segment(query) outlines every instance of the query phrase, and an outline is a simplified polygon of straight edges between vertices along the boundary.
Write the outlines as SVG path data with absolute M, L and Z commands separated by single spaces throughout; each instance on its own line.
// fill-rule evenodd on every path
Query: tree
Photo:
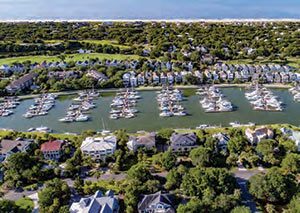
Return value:
M 84 180 L 82 179 L 78 176 L 77 176 L 74 182 L 74 187 L 79 194 L 83 194 L 83 190 Z
M 117 140 L 119 148 L 123 150 L 126 150 L 127 146 L 126 145 L 128 141 L 129 137 L 125 130 L 121 129 L 122 130 L 118 130 L 116 133 Z
M 279 153 L 280 150 L 278 146 L 278 142 L 274 140 L 270 139 L 267 140 L 263 140 L 259 142 L 256 148 L 256 151 L 263 156 L 263 161 L 268 164 L 275 165 L 280 164 Z
M 32 183 L 38 180 L 41 175 L 40 170 L 40 163 L 33 157 L 32 157 L 27 153 L 17 153 L 12 155 L 7 159 L 7 160 L 4 165 L 5 169 L 5 181 L 7 182 L 8 186 L 14 188 L 23 186 L 23 185 Z
M 211 196 L 212 199 L 221 194 L 233 194 L 236 187 L 236 182 L 235 178 L 231 175 L 227 169 L 219 168 L 200 168 L 196 167 L 198 168 L 193 168 L 189 170 L 189 172 L 184 175 L 182 182 L 180 187 L 184 195 L 197 197 L 200 199 Z M 210 190 L 210 195 L 208 196 Z
M 212 165 L 212 153 L 211 149 L 201 146 L 199 147 L 194 149 L 190 152 L 189 157 L 191 158 L 193 165 L 203 167 L 208 167 Z
M 267 213 L 277 213 L 278 211 L 276 209 L 275 205 L 268 203 L 267 203 L 265 207 Z
M 180 204 L 178 207 L 177 212 L 180 213 L 203 213 L 207 212 L 207 210 L 201 200 L 197 199 L 191 199 L 188 203 L 184 205 L 185 204 Z
M 184 78 L 185 78 L 185 81 L 187 84 L 196 85 L 199 83 L 199 78 L 191 74 L 187 74 Z
M 239 206 L 235 207 L 234 209 L 232 209 L 230 213 L 251 213 L 251 211 L 248 207 L 244 206 Z
M 151 179 L 152 177 L 149 171 L 149 169 L 147 165 L 143 163 L 139 163 L 134 165 L 128 170 L 127 174 L 129 179 L 134 179 L 139 181 L 143 183 L 147 182 L 146 181 Z
M 66 162 L 66 166 L 65 169 L 69 176 L 73 176 L 77 174 L 77 176 L 80 172 L 81 167 L 83 163 L 83 158 L 82 153 L 80 149 L 77 149 L 71 159 L 70 157 Z
M 287 206 L 287 209 L 283 211 L 285 212 L 283 213 L 299 213 L 300 207 L 300 194 L 296 194 L 298 195 L 295 195 Z
M 295 181 L 295 177 L 291 175 L 284 175 L 278 168 L 274 167 L 269 170 L 266 174 L 258 174 L 251 177 L 249 181 L 249 192 L 257 199 L 263 202 L 280 203 L 287 203 L 290 199 L 295 193 L 297 189 L 297 185 Z
M 18 207 L 15 203 L 15 202 L 8 200 L 2 199 L 4 200 L 0 200 L 0 212 L 3 213 L 10 213 L 19 212 L 19 208 Z
M 287 172 L 296 174 L 300 172 L 300 155 L 295 153 L 288 153 L 285 158 L 282 160 L 281 165 L 282 169 Z
M 163 143 L 167 142 L 170 138 L 174 131 L 173 129 L 166 128 L 159 130 L 157 133 L 158 141 Z
M 67 184 L 63 181 L 59 179 L 56 178 L 52 180 L 47 182 L 44 189 L 43 189 L 38 193 L 40 210 L 41 213 L 48 212 L 52 213 L 57 212 L 59 211 L 62 206 L 67 205 L 68 205 L 70 198 L 70 194 L 71 196 L 70 190 Z
M 169 171 L 166 177 L 165 189 L 170 190 L 176 189 L 180 187 L 180 183 L 182 182 L 182 178 L 183 176 L 187 171 L 187 169 L 182 165 L 181 164 L 178 168 L 174 168 Z
M 162 154 L 161 163 L 164 168 L 164 169 L 169 170 L 173 168 L 176 164 L 177 160 L 177 156 L 170 150 L 167 151 Z
M 239 154 L 244 150 L 247 145 L 247 140 L 245 138 L 241 137 L 231 137 L 229 141 L 228 142 L 227 147 L 231 155 L 232 154 Z
M 126 212 L 134 212 L 134 208 L 135 210 L 139 199 L 139 196 L 144 193 L 153 193 L 159 190 L 160 186 L 160 183 L 156 180 L 154 180 L 153 176 L 150 174 L 148 166 L 143 163 L 138 163 L 130 168 L 127 173 L 127 178 L 125 182 L 123 187 L 125 192 L 125 196 Z

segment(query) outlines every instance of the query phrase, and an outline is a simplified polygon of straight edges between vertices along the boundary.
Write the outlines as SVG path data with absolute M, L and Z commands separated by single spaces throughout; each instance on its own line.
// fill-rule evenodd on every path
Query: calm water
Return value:
M 195 127 L 201 124 L 222 125 L 228 126 L 228 122 L 237 121 L 242 123 L 249 122 L 254 122 L 258 124 L 283 123 L 288 123 L 296 125 L 300 125 L 300 103 L 295 103 L 287 90 L 281 90 L 277 89 L 272 91 L 286 104 L 284 112 L 263 112 L 253 111 L 250 105 L 244 96 L 244 90 L 235 88 L 224 88 L 222 91 L 234 105 L 238 107 L 237 111 L 225 113 L 204 113 L 199 103 L 199 99 L 197 95 L 193 95 L 189 97 L 183 103 L 187 110 L 192 115 L 183 117 L 160 118 L 156 100 L 156 92 L 141 92 L 142 98 L 138 103 L 137 107 L 140 112 L 135 119 L 129 119 L 109 120 L 109 114 L 110 106 L 113 96 L 100 98 L 96 101 L 97 107 L 91 113 L 92 120 L 88 122 L 78 123 L 62 123 L 57 120 L 64 116 L 67 108 L 72 102 L 71 98 L 63 100 L 58 100 L 55 107 L 50 111 L 48 116 L 29 119 L 23 118 L 22 115 L 27 108 L 32 104 L 33 100 L 29 100 L 23 101 L 12 116 L 4 118 L 0 118 L 0 128 L 11 128 L 19 130 L 26 130 L 31 127 L 47 126 L 58 132 L 81 132 L 88 129 L 100 130 L 103 128 L 102 121 L 103 120 L 106 128 L 112 130 L 124 128 L 132 132 L 139 130 L 156 130 L 164 127 L 185 128 Z
M 225 0 L 150 0 L 69 0 L 0 0 L 0 19 L 89 19 L 195 19 L 204 18 L 208 19 L 231 18 L 300 18 L 300 0 Z

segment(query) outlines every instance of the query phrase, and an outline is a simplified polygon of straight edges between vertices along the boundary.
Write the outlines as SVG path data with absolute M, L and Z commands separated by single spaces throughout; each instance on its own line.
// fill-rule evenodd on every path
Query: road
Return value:
M 38 190 L 28 191 L 25 190 L 21 192 L 18 192 L 14 190 L 9 190 L 6 194 L 5 192 L 4 198 L 6 199 L 15 201 L 25 196 L 29 197 L 35 194 L 44 187 L 40 187 Z M 84 178 L 84 181 L 90 181 L 95 182 L 99 180 L 121 180 L 126 178 L 126 174 L 125 173 L 121 173 L 119 174 L 104 174 L 102 175 L 98 178 L 92 177 L 88 177 Z M 63 179 L 68 185 L 69 187 L 73 187 L 74 185 L 74 180 L 67 178 L 68 179 Z
M 4 198 L 6 199 L 15 201 L 25 196 L 29 197 L 34 195 L 35 194 L 44 187 L 42 186 L 37 190 L 29 191 L 17 192 L 13 190 L 11 190 L 6 193 L 5 192 Z M 105 173 L 107 174 L 102 174 L 99 178 L 93 177 L 89 177 L 83 178 L 84 181 L 88 181 L 95 182 L 101 180 L 118 180 L 116 181 L 122 180 L 126 178 L 126 174 L 125 173 L 115 174 Z M 68 179 L 63 179 L 68 185 L 69 187 L 73 188 L 74 184 L 74 180 L 73 179 L 67 178 Z M 164 172 L 160 173 L 154 173 L 152 174 L 161 177 L 166 177 L 167 173 L 168 172 Z
M 264 171 L 260 169 L 250 170 L 242 169 L 238 169 L 238 170 L 234 172 L 234 175 L 240 188 L 241 188 L 242 196 L 242 203 L 250 208 L 251 212 L 255 213 L 259 211 L 257 211 L 255 200 L 254 202 L 252 195 L 249 192 L 247 186 L 247 184 L 248 180 L 254 175 L 262 172 Z

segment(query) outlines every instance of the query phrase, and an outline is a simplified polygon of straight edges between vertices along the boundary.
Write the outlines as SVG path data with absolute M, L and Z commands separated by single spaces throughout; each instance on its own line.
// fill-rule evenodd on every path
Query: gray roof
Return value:
M 33 78 L 37 76 L 37 74 L 32 72 L 30 73 L 29 73 L 25 75 L 14 81 L 7 86 L 7 88 L 13 88 L 18 87 L 26 82 L 33 80 Z
M 20 152 L 27 146 L 32 142 L 28 140 L 9 140 L 3 139 L 5 140 L 1 140 L 0 145 L 0 153 L 5 154 L 9 152 L 15 153 Z
M 163 213 L 175 213 L 174 204 L 173 205 L 173 200 L 170 194 L 162 194 L 161 191 L 157 192 L 158 193 L 147 195 L 143 195 L 143 197 L 141 201 L 139 202 L 138 207 L 138 211 L 141 212 L 146 212 L 147 209 L 149 213 L 150 212 L 156 212 L 155 209 L 157 208 L 155 208 L 157 204 L 163 204 L 164 206 L 164 211 L 161 210 L 160 212 Z
M 197 137 L 195 133 L 184 133 L 186 134 L 173 133 L 170 139 L 171 143 L 171 146 L 191 146 L 196 145 L 197 139 Z
M 114 195 L 112 191 L 108 191 L 106 194 L 110 195 L 108 196 L 103 196 L 102 192 L 98 191 L 94 194 L 95 195 L 86 198 L 82 198 L 79 202 L 75 202 L 71 205 L 70 210 L 71 213 L 114 213 L 118 212 L 119 208 L 118 200 L 114 197 Z

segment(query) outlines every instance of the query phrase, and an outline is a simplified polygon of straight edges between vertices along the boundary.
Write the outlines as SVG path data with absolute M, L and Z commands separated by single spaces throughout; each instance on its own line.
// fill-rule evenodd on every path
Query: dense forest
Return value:
M 6 56 L 41 54 L 58 54 L 62 52 L 69 53 L 79 48 L 87 48 L 99 53 L 114 53 L 143 55 L 146 49 L 151 58 L 166 57 L 167 59 L 196 61 L 205 55 L 209 54 L 220 59 L 233 59 L 265 57 L 277 58 L 294 57 L 300 55 L 300 24 L 296 22 L 238 23 L 168 23 L 161 22 L 149 23 L 136 22 L 128 23 L 110 23 L 82 22 L 78 23 L 64 22 L 41 22 L 39 23 L 0 23 L 0 52 L 2 57 Z M 112 45 L 84 42 L 87 40 L 113 40 L 120 44 L 126 44 L 129 48 L 123 49 Z M 54 43 L 49 43 L 46 41 L 58 41 Z

